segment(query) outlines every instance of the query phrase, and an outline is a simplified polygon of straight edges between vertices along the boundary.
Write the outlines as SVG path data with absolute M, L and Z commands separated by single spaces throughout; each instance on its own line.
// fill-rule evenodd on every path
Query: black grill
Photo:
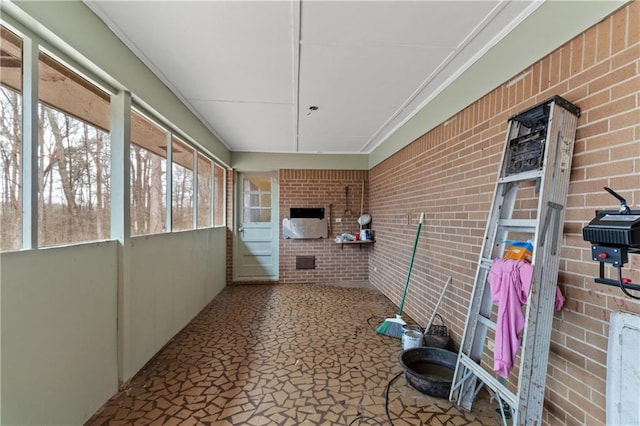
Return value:
M 625 199 L 609 188 L 603 188 L 621 202 L 619 211 L 607 210 L 596 211 L 596 216 L 583 230 L 583 239 L 592 243 L 591 251 L 592 259 L 600 263 L 599 276 L 593 280 L 597 283 L 619 287 L 629 297 L 636 299 L 640 298 L 630 293 L 629 289 L 640 293 L 640 285 L 632 283 L 631 280 L 622 276 L 622 269 L 628 261 L 628 254 L 640 254 L 640 210 L 631 210 L 628 206 Z M 617 269 L 617 279 L 615 280 L 606 277 L 605 270 L 605 264 L 611 265 Z
M 596 216 L 583 230 L 583 239 L 593 244 L 622 246 L 633 247 L 640 247 L 640 211 L 632 211 L 631 214 L 622 214 L 616 211 L 597 211 Z

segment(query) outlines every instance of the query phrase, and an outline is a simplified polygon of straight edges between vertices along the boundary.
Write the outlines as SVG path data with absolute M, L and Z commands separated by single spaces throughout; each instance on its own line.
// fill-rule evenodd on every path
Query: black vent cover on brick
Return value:
M 315 256 L 296 256 L 296 268 L 297 270 L 304 269 L 315 269 Z

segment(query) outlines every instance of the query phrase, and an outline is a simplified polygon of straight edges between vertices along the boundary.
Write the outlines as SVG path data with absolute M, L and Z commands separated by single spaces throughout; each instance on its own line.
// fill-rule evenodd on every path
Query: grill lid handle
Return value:
M 620 213 L 623 214 L 629 214 L 632 212 L 631 211 L 625 199 L 609 187 L 604 187 L 604 189 L 620 201 Z

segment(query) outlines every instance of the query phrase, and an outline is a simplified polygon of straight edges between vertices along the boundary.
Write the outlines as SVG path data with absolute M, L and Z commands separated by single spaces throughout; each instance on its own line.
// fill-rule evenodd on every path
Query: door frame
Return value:
M 279 259 L 280 228 L 279 209 L 279 185 L 277 172 L 246 172 L 234 171 L 234 181 L 233 202 L 234 206 L 233 227 L 232 268 L 232 281 L 236 282 L 251 281 L 279 281 L 279 268 L 280 264 Z M 255 277 L 246 277 L 238 276 L 238 257 L 239 252 L 238 247 L 240 240 L 239 231 L 243 223 L 243 182 L 245 176 L 254 177 L 267 177 L 271 178 L 271 191 L 272 197 L 271 202 L 272 228 L 274 239 L 272 246 L 275 265 L 275 272 L 273 276 Z

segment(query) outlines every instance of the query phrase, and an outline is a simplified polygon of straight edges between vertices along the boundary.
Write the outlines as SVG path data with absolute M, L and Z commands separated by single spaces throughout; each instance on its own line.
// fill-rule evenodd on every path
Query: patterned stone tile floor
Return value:
M 119 392 L 110 399 L 86 424 L 95 425 L 389 425 L 418 425 L 496 425 L 500 423 L 495 411 L 497 405 L 482 392 L 474 404 L 473 412 L 462 411 L 444 399 L 432 398 L 413 389 L 402 374 L 388 388 L 388 419 L 385 410 L 385 391 L 390 380 L 403 371 L 398 360 L 401 350 L 400 339 L 375 334 L 374 328 L 379 322 L 378 316 L 391 316 L 397 308 L 378 291 L 365 285 L 248 285 L 227 287 L 190 323 L 178 334 Z

